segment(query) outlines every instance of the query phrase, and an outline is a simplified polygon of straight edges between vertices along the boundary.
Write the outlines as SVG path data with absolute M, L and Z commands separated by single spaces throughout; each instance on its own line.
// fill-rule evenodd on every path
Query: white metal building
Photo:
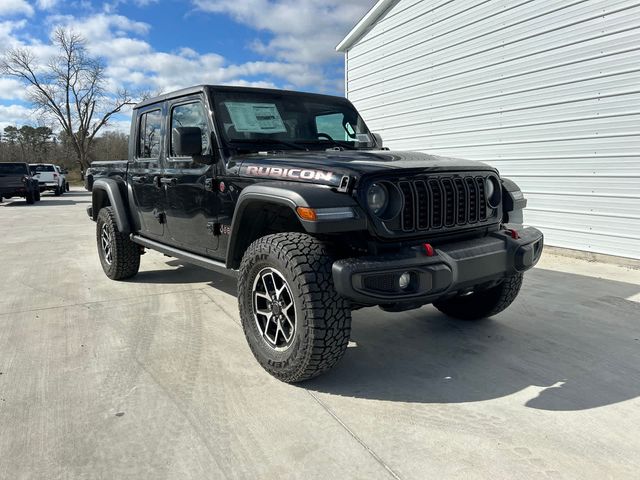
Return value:
M 498 168 L 502 175 L 517 181 L 530 201 L 524 221 L 542 229 L 549 245 L 640 259 L 640 2 L 613 0 L 380 0 L 336 48 L 345 53 L 346 94 L 357 107 L 372 130 L 383 135 L 385 145 L 393 149 L 414 150 L 484 161 Z

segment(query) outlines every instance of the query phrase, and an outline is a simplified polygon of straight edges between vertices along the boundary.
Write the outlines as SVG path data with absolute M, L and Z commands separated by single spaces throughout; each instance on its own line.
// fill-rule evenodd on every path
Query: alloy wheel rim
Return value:
M 107 264 L 112 265 L 112 240 L 111 233 L 108 228 L 107 224 L 103 224 L 101 230 L 101 245 L 103 253 L 104 258 Z
M 252 291 L 254 318 L 258 329 L 264 341 L 273 349 L 279 351 L 285 350 L 290 347 L 294 339 L 296 328 L 296 316 L 294 298 L 288 284 L 283 275 L 270 266 L 261 270 L 255 278 Z

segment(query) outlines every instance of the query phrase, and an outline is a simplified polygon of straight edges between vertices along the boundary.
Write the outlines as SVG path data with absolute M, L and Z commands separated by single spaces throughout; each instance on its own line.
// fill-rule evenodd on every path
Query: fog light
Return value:
M 399 287 L 401 290 L 405 290 L 409 288 L 411 284 L 411 273 L 409 272 L 404 272 L 399 278 L 399 284 L 398 282 Z

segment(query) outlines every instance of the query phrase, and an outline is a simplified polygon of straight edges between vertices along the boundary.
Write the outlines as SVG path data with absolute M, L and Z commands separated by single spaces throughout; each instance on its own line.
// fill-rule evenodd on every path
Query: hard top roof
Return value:
M 320 98 L 330 99 L 334 101 L 339 100 L 347 102 L 348 100 L 341 96 L 336 96 L 321 94 L 281 89 L 274 89 L 250 87 L 238 86 L 214 85 L 199 85 L 171 92 L 147 99 L 135 105 L 133 109 L 138 109 L 146 106 L 151 105 L 171 99 L 182 97 L 207 91 L 216 92 L 243 92 L 266 93 L 284 93 L 294 95 L 314 96 Z

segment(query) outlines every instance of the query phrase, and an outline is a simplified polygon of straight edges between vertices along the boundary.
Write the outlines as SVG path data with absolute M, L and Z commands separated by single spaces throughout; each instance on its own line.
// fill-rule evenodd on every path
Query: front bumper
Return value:
M 536 264 L 541 255 L 543 247 L 543 235 L 539 230 L 530 227 L 518 232 L 520 238 L 512 238 L 510 231 L 503 230 L 478 239 L 467 240 L 443 245 L 436 248 L 433 256 L 428 256 L 423 246 L 412 247 L 397 253 L 372 257 L 362 257 L 339 260 L 333 264 L 332 271 L 335 288 L 340 295 L 362 305 L 407 304 L 426 304 L 443 297 L 465 292 L 475 287 L 492 284 L 509 275 L 528 270 Z M 410 283 L 404 290 L 399 287 L 400 275 L 409 272 Z

